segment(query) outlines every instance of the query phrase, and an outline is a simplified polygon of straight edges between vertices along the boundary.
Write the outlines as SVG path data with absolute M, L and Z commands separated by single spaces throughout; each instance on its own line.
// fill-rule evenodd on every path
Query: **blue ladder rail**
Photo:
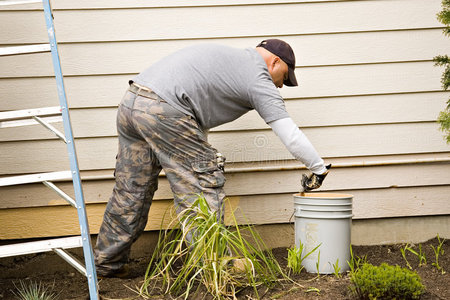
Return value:
M 62 116 L 70 165 L 71 169 L 79 222 L 80 226 L 84 257 L 89 288 L 90 300 L 99 299 L 97 279 L 90 235 L 89 226 L 87 219 L 86 210 L 77 158 L 68 107 L 60 61 L 55 34 L 52 11 L 49 0 L 43 0 L 44 11 L 47 29 L 51 50 L 53 64 Z

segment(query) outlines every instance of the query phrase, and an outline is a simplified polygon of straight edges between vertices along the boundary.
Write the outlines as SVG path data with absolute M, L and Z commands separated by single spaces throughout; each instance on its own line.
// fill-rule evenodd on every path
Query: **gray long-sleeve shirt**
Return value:
M 214 44 L 200 44 L 180 50 L 164 58 L 142 72 L 132 80 L 136 83 L 150 88 L 162 98 L 174 107 L 185 113 L 194 117 L 203 129 L 208 129 L 234 120 L 254 108 L 264 120 L 275 131 L 292 155 L 304 163 L 311 171 L 320 174 L 326 170 L 323 161 L 307 138 L 298 128 L 290 118 L 285 108 L 284 102 L 271 77 L 264 59 L 254 48 L 240 49 Z
M 266 64 L 260 54 L 254 48 L 240 49 L 214 44 L 201 44 L 186 48 L 169 55 L 142 72 L 132 80 L 137 83 L 149 87 L 174 107 L 194 117 L 203 129 L 209 129 L 236 119 L 250 110 L 255 109 L 267 123 L 289 116 L 285 109 L 284 102 L 272 80 Z

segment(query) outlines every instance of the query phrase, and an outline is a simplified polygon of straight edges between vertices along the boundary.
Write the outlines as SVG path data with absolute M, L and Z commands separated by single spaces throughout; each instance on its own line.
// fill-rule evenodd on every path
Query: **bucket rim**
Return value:
M 323 192 L 316 192 L 312 193 L 299 193 L 293 194 L 294 198 L 307 199 L 317 199 L 336 200 L 352 198 L 355 196 L 349 194 L 331 193 Z
M 337 219 L 347 219 L 352 220 L 354 214 L 341 215 L 325 216 L 320 216 L 320 217 L 313 215 L 306 215 L 296 214 L 295 217 L 297 219 L 310 219 L 323 220 L 328 219 L 326 220 Z
M 313 212 L 311 211 L 318 212 L 337 212 L 335 213 L 343 212 L 352 211 L 352 208 L 336 209 L 332 210 L 328 209 L 312 208 L 300 208 L 297 210 L 302 211 L 306 211 Z
M 321 207 L 324 206 L 337 207 L 341 206 L 346 207 L 352 207 L 353 202 L 339 203 L 320 203 L 304 202 L 300 202 L 300 201 L 296 199 L 294 202 L 294 205 L 297 206 L 317 206 Z

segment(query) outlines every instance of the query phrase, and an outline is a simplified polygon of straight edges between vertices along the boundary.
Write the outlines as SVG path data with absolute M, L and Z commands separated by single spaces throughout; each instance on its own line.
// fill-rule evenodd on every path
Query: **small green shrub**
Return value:
M 392 266 L 384 263 L 379 266 L 374 266 L 366 262 L 362 267 L 351 275 L 351 284 L 350 289 L 354 292 L 359 299 L 419 299 L 425 288 L 421 282 L 420 276 L 416 273 L 405 268 L 402 268 L 398 266 Z

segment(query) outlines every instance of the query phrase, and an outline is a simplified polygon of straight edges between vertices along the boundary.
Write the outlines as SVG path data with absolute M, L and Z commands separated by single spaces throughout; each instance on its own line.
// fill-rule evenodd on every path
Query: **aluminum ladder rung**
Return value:
M 0 2 L 0 6 L 12 5 L 23 4 L 36 3 L 40 3 L 43 1 L 41 0 L 3 0 L 1 1 Z
M 51 52 L 51 48 L 50 44 L 35 44 L 33 45 L 15 46 L 5 47 L 1 47 L 0 50 L 0 56 L 9 56 L 16 55 L 31 54 L 38 53 Z M 1 0 L 0 3 L 2 2 Z
M 18 127 L 34 125 L 38 125 L 42 123 L 40 123 L 34 119 L 23 119 L 19 120 L 9 121 L 0 122 L 0 128 L 5 128 Z M 54 123 L 59 123 L 63 122 L 63 120 L 61 116 L 57 116 L 53 117 L 44 117 L 40 119 L 44 120 L 47 124 Z
M 38 174 L 23 175 L 0 178 L 0 187 L 5 186 L 18 185 L 23 184 L 34 183 L 38 183 L 46 181 L 65 180 L 72 180 L 72 171 L 57 171 L 59 172 L 37 173 Z
M 62 114 L 60 105 L 53 107 L 49 107 L 30 109 L 12 111 L 0 112 L 0 128 L 4 128 L 13 127 L 33 125 L 39 124 L 42 125 L 54 133 L 60 138 L 67 143 L 65 136 L 58 130 L 54 127 L 50 125 L 50 123 L 59 122 L 63 122 Z
M 52 251 L 55 249 L 61 249 L 78 248 L 83 246 L 81 236 L 77 236 L 73 237 L 61 238 L 29 242 L 0 246 L 0 258 L 13 256 Z
M 41 117 L 48 116 L 57 115 L 61 115 L 61 107 L 59 106 L 56 106 L 52 107 L 45 107 L 41 108 L 29 109 L 10 111 L 0 112 L 0 122 L 17 120 L 31 118 L 35 116 Z

